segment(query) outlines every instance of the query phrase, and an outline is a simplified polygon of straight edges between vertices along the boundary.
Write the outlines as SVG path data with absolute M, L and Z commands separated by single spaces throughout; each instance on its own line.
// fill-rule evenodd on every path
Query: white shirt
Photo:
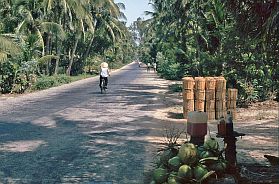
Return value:
M 107 68 L 101 68 L 101 76 L 104 77 L 108 77 L 109 75 L 109 69 Z

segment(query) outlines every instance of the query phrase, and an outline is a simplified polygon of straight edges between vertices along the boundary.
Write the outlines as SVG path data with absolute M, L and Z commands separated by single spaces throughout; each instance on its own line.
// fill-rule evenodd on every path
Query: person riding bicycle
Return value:
M 104 62 L 102 64 L 101 62 L 100 71 L 100 81 L 99 85 L 101 89 L 101 87 L 102 80 L 103 78 L 105 82 L 104 84 L 104 88 L 107 89 L 108 80 L 108 76 L 110 76 L 110 72 L 108 67 L 108 63 Z
M 148 61 L 147 66 L 147 72 L 149 72 L 151 67 L 151 65 Z

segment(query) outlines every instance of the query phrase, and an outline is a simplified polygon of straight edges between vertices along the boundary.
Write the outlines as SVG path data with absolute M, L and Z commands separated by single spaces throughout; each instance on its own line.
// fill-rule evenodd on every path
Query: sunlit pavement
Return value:
M 102 181 L 124 184 L 137 184 L 144 183 L 144 172 L 147 171 L 157 146 L 156 140 L 161 138 L 161 121 L 155 119 L 152 115 L 153 111 L 163 106 L 157 96 L 160 91 L 166 89 L 167 85 L 163 80 L 158 78 L 153 72 L 147 73 L 144 68 L 139 68 L 135 62 L 117 71 L 113 72 L 109 82 L 107 94 L 101 94 L 98 85 L 98 77 L 85 80 L 35 93 L 13 98 L 0 98 L 0 162 L 0 182 L 34 183 L 84 183 Z

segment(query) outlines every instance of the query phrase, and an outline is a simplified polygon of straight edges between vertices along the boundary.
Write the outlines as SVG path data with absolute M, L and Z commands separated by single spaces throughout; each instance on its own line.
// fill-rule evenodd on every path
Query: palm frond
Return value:
M 21 32 L 22 32 L 22 31 L 27 24 L 26 20 L 23 20 L 17 27 L 15 30 L 15 31 L 17 34 Z
M 116 3 L 116 5 L 120 8 L 118 9 L 125 10 L 126 8 L 124 3 Z
M 271 16 L 267 22 L 267 26 L 265 27 L 267 27 L 266 31 L 267 33 L 271 33 L 273 31 L 277 29 L 278 31 L 279 27 L 278 29 L 279 25 L 279 11 L 274 11 Z
M 111 26 L 107 24 L 106 23 L 106 28 L 110 34 L 111 37 L 114 43 L 115 40 L 115 35 L 113 30 Z
M 70 12 L 71 10 L 73 14 L 74 13 L 78 19 L 83 19 L 86 15 L 88 12 L 85 7 L 82 3 L 82 1 L 78 0 L 68 0 L 67 2 Z
M 59 59 L 59 57 L 54 55 L 46 55 L 38 59 L 38 63 L 40 64 L 44 64 L 51 60 L 52 59 Z
M 62 0 L 62 4 L 64 8 L 63 7 L 64 13 L 66 13 L 68 8 L 67 9 L 67 4 L 66 0 Z
M 120 11 L 120 9 L 118 5 L 112 0 L 107 0 L 106 2 L 106 6 L 110 12 L 112 16 L 117 17 L 119 17 Z
M 144 11 L 144 14 L 147 16 L 149 16 L 153 17 L 157 14 L 154 12 L 148 11 Z
M 27 7 L 21 6 L 19 8 L 19 12 L 22 17 L 23 17 L 26 22 L 33 22 L 34 20 L 32 14 L 33 13 L 29 10 L 25 8 Z
M 5 62 L 7 59 L 7 53 L 3 52 L 0 51 L 0 63 L 3 62 Z
M 20 51 L 21 53 L 21 50 L 19 46 L 14 42 L 13 43 L 12 39 L 10 39 L 1 35 L 0 36 L 0 51 L 9 53 L 11 55 L 15 55 L 19 53 Z
M 54 1 L 52 0 L 43 0 L 42 5 L 45 7 L 46 11 L 51 11 Z
M 182 0 L 180 6 L 183 8 L 185 8 L 189 2 L 187 1 L 189 0 Z
M 40 28 L 42 32 L 45 32 L 52 33 L 56 35 L 61 39 L 63 40 L 65 37 L 65 33 L 61 25 L 53 22 L 44 22 L 40 24 Z
M 117 18 L 124 19 L 126 22 L 127 20 L 127 18 L 123 12 L 120 12 L 119 17 Z
M 124 24 L 118 21 L 118 19 L 114 18 L 112 18 L 110 22 L 110 24 L 116 34 L 117 32 L 120 38 L 124 38 L 125 36 L 125 32 L 126 28 Z
M 43 37 L 41 33 L 37 28 L 36 33 L 36 34 L 38 37 L 39 46 L 40 44 L 42 48 L 42 55 L 46 54 L 45 53 L 44 46 L 45 48 L 44 43 Z
M 89 28 L 89 30 L 92 34 L 95 30 L 95 27 L 93 23 L 93 20 L 91 16 L 86 16 L 85 18 L 85 22 Z

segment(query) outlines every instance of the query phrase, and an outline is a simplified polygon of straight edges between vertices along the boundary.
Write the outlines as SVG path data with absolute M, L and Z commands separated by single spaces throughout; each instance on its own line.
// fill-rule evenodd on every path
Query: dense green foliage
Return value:
M 153 17 L 145 22 L 139 19 L 134 23 L 133 28 L 136 32 L 137 39 L 140 43 L 139 54 L 140 59 L 144 62 L 158 62 L 158 73 L 168 79 L 181 79 L 182 76 L 218 76 L 223 75 L 228 81 L 228 87 L 235 87 L 239 89 L 240 99 L 249 101 L 269 98 L 274 95 L 279 86 L 278 80 L 279 68 L 279 6 L 278 1 L 274 0 L 265 1 L 241 0 L 151 0 L 154 12 L 146 12 Z
M 35 78 L 46 75 L 51 76 L 59 74 L 76 75 L 83 73 L 83 72 L 96 73 L 97 66 L 105 59 L 111 67 L 117 67 L 132 60 L 132 53 L 135 43 L 133 42 L 131 34 L 122 21 L 125 17 L 122 11 L 125 7 L 122 3 L 116 3 L 112 0 L 29 0 L 25 1 L 19 0 L 4 0 L 0 2 L 0 93 L 23 92 L 31 86 Z M 37 80 L 46 82 L 38 85 L 37 89 L 41 89 L 54 84 L 53 79 L 44 77 Z
M 47 89 L 51 87 L 58 86 L 62 84 L 66 84 L 72 82 L 72 78 L 70 76 L 64 75 L 57 75 L 53 76 L 43 76 L 39 78 L 38 79 L 31 88 L 34 90 L 40 90 Z

